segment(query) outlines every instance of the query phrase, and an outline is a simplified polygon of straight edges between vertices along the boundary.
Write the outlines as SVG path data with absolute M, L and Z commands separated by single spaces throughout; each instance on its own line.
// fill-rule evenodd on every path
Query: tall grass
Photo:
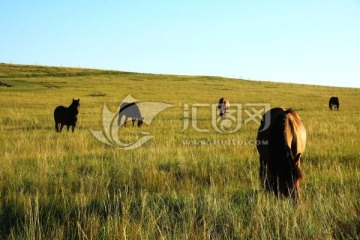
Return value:
M 339 88 L 237 80 L 209 77 L 175 76 L 97 71 L 97 70 L 37 67 L 0 64 L 1 80 L 14 86 L 10 88 L 0 88 L 0 162 L 2 166 L 0 170 L 0 239 L 356 239 L 360 237 L 359 150 L 358 136 L 360 125 L 359 89 Z M 199 126 L 210 131 L 202 133 L 195 131 L 191 126 L 183 132 L 184 116 L 184 104 L 191 106 L 197 103 L 213 104 L 222 96 L 228 97 L 231 103 L 269 103 L 273 106 L 293 107 L 299 114 L 307 130 L 308 136 L 307 148 L 302 159 L 302 167 L 305 179 L 301 187 L 302 201 L 297 205 L 286 199 L 278 199 L 260 189 L 258 177 L 258 156 L 255 145 L 250 142 L 256 138 L 258 125 L 254 122 L 243 124 L 238 133 L 222 134 L 211 128 L 211 116 L 208 108 L 199 109 Z M 132 140 L 142 135 L 141 131 L 150 132 L 154 137 L 140 148 L 129 151 L 104 145 L 91 134 L 90 129 L 102 130 L 102 107 L 105 102 L 114 113 L 120 102 L 129 94 L 143 102 L 165 102 L 174 106 L 158 115 L 150 126 L 144 125 L 141 129 L 129 127 L 120 130 L 119 136 L 124 140 Z M 72 98 L 80 98 L 80 112 L 78 125 L 74 133 L 64 131 L 60 135 L 54 131 L 53 111 L 57 105 L 69 105 Z M 340 97 L 340 112 L 328 111 L 327 102 L 332 95 Z

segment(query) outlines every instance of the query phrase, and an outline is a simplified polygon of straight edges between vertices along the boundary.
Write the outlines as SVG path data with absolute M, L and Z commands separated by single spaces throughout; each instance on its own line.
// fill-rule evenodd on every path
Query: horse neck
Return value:
M 276 152 L 283 154 L 285 155 L 288 144 L 287 137 L 287 132 L 286 132 L 288 125 L 288 120 L 287 113 L 285 112 L 281 112 L 272 122 L 273 126 L 271 128 L 271 134 L 270 134 L 273 138 L 272 140 L 274 145 L 272 146 Z
M 68 108 L 69 111 L 72 112 L 77 112 L 78 106 L 76 106 L 76 105 L 72 103 Z

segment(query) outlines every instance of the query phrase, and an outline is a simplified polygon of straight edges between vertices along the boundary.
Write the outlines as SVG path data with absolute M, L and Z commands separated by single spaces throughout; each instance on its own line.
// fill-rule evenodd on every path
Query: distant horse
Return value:
M 291 109 L 286 110 L 283 108 L 273 108 L 265 113 L 262 119 L 257 136 L 257 147 L 260 157 L 260 178 L 262 186 L 269 192 L 272 191 L 277 196 L 283 195 L 283 196 L 293 198 L 295 201 L 300 199 L 299 187 L 302 177 L 302 173 L 300 167 L 300 157 L 305 149 L 306 143 L 306 131 L 296 112 Z M 265 121 L 271 121 L 269 126 L 267 129 L 263 129 L 265 125 Z
M 125 102 L 121 104 L 119 112 L 118 123 L 118 127 L 121 123 L 121 120 L 123 116 L 125 116 L 125 120 L 124 125 L 126 128 L 126 123 L 128 119 L 128 118 L 132 118 L 132 123 L 133 127 L 136 120 L 138 121 L 137 126 L 140 127 L 143 123 L 143 119 L 144 119 L 141 114 L 139 107 L 137 106 L 135 102 L 129 103 Z
M 55 129 L 58 133 L 62 131 L 64 125 L 68 126 L 67 127 L 67 130 L 69 130 L 69 126 L 73 127 L 72 128 L 72 132 L 74 132 L 77 120 L 77 116 L 79 112 L 79 110 L 80 102 L 79 104 L 80 99 L 76 100 L 73 99 L 71 104 L 69 107 L 59 106 L 54 110 Z
M 220 113 L 220 117 L 225 118 L 226 116 L 226 112 L 229 107 L 230 107 L 230 103 L 229 103 L 228 99 L 227 99 L 223 97 L 224 98 L 219 99 L 218 106 L 218 108 Z
M 329 101 L 329 106 L 330 110 L 339 110 L 339 101 L 338 97 L 331 97 Z

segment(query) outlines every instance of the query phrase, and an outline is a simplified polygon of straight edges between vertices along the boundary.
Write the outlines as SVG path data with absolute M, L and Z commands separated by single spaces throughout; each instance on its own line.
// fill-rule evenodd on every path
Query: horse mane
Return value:
M 291 144 L 290 148 L 292 149 L 292 153 L 295 158 L 295 154 L 300 153 L 305 149 L 306 142 L 305 142 L 300 139 L 306 138 L 306 132 L 298 114 L 292 109 L 288 109 L 287 111 L 286 109 L 287 116 L 286 125 L 287 123 L 291 136 L 285 136 L 287 137 L 291 137 L 287 139 L 289 145 L 290 144 Z
M 287 138 L 287 134 L 293 134 L 292 138 L 297 138 L 296 135 L 296 131 L 293 131 L 295 127 L 293 126 L 297 124 L 302 124 L 299 117 L 295 110 L 291 108 L 289 108 L 281 113 L 275 121 L 275 123 L 274 130 L 281 131 L 282 134 L 279 135 L 279 148 L 283 148 L 283 151 L 281 151 L 282 157 L 288 158 L 290 153 L 291 154 L 293 159 L 294 156 L 292 150 L 291 149 L 295 146 L 288 145 Z M 301 171 L 300 168 L 293 168 L 294 172 L 292 173 L 294 177 L 299 179 L 299 180 L 303 179 L 303 176 Z M 291 165 L 287 165 L 282 164 L 278 165 L 287 168 Z M 290 127 L 291 131 L 291 133 L 287 131 L 287 127 Z M 273 150 L 277 151 L 280 149 L 273 149 Z M 292 145 L 295 142 L 291 142 Z
M 288 136 L 287 134 L 296 134 L 295 130 L 294 132 L 295 126 L 293 125 L 302 125 L 302 124 L 299 117 L 295 111 L 294 109 L 290 108 L 286 110 L 285 109 L 280 113 L 274 121 L 273 127 L 272 127 L 271 131 L 275 133 L 275 132 L 279 134 L 276 142 L 278 142 L 280 147 L 286 149 L 281 153 L 286 153 L 286 155 L 288 151 L 287 148 L 290 147 L 290 148 L 293 146 L 289 146 L 287 140 Z M 291 128 L 291 133 L 287 133 L 287 127 Z M 292 137 L 296 138 L 296 136 Z
M 290 108 L 286 110 L 285 113 L 290 115 L 294 121 L 295 121 L 297 125 L 302 125 L 299 115 L 296 113 L 294 109 Z
M 72 102 L 68 108 L 71 109 L 71 108 L 75 108 L 76 106 L 75 102 Z
M 133 106 L 134 104 L 135 106 L 135 102 L 129 103 L 125 102 L 121 104 L 119 112 L 121 112 L 128 108 L 129 107 Z

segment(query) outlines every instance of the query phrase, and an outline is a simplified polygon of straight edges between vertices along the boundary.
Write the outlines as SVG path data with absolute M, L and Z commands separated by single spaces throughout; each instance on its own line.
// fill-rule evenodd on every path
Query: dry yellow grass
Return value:
M 88 70 L 0 64 L 0 80 L 12 85 L 10 88 L 0 87 L 0 165 L 0 192 L 1 196 L 0 215 L 0 239 L 202 239 L 358 239 L 360 235 L 359 158 L 360 98 L 359 89 L 339 88 L 238 80 L 209 77 L 174 76 Z M 301 162 L 305 179 L 301 188 L 303 199 L 297 207 L 289 200 L 278 200 L 260 189 L 258 177 L 258 156 L 254 142 L 258 125 L 253 121 L 242 125 L 239 131 L 229 134 L 219 133 L 212 128 L 210 104 L 216 103 L 221 96 L 229 98 L 231 103 L 245 104 L 266 103 L 273 107 L 277 106 L 292 107 L 298 112 L 308 133 L 308 145 Z M 141 128 L 122 128 L 119 136 L 122 141 L 133 141 L 142 136 L 141 130 L 155 136 L 139 148 L 129 151 L 104 145 L 91 134 L 90 129 L 102 130 L 102 112 L 104 102 L 113 113 L 128 94 L 143 102 L 158 102 L 174 105 L 155 117 L 150 126 L 145 125 Z M 69 105 L 73 98 L 81 98 L 78 126 L 74 133 L 68 132 L 56 133 L 54 128 L 53 111 L 57 105 Z M 191 109 L 197 104 L 207 105 L 198 109 L 198 127 L 209 132 L 199 132 L 191 125 Z M 329 111 L 327 101 L 332 95 L 340 97 L 340 112 Z M 184 118 L 185 104 L 189 107 L 190 118 Z M 185 120 L 190 121 L 189 127 L 183 131 Z

